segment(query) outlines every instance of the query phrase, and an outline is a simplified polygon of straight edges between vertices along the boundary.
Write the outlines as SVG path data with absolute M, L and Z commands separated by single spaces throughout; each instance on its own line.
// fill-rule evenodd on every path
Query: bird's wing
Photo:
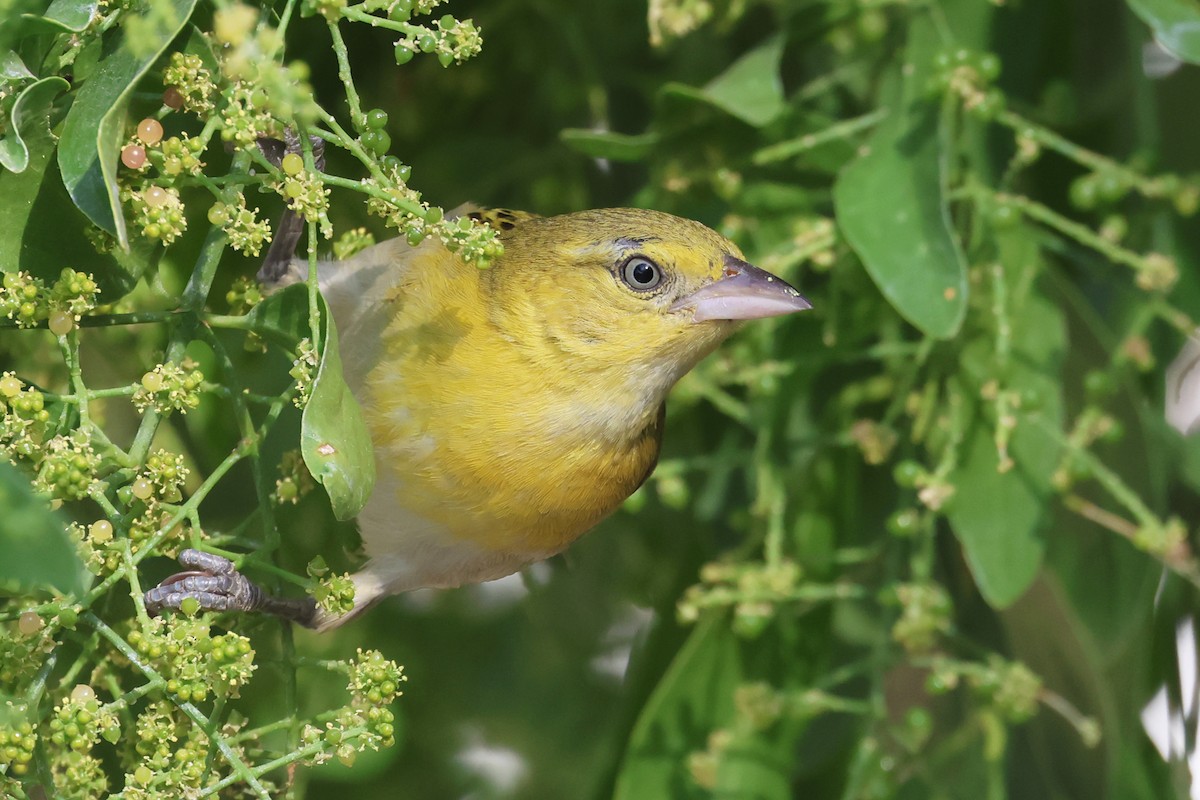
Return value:
M 338 332 L 346 380 L 356 395 L 367 372 L 378 356 L 378 349 L 391 312 L 387 307 L 386 299 L 414 261 L 430 249 L 443 247 L 433 236 L 416 247 L 410 246 L 403 237 L 396 237 L 369 248 L 344 261 L 323 261 L 318 265 L 320 290 L 331 310 Z M 503 234 L 525 221 L 539 216 L 528 212 L 498 208 L 484 208 L 465 203 L 447 214 L 452 218 L 465 216 L 489 226 Z M 285 269 L 276 271 L 268 280 L 269 288 L 278 288 L 306 279 L 308 272 L 307 261 L 293 258 Z
M 345 378 L 356 396 L 370 367 L 377 362 L 383 334 L 395 309 L 389 307 L 388 298 L 414 263 L 423 253 L 442 246 L 436 239 L 429 239 L 414 248 L 402 238 L 398 237 L 373 246 L 344 261 L 323 262 L 319 264 L 319 288 L 330 309 L 337 328 Z

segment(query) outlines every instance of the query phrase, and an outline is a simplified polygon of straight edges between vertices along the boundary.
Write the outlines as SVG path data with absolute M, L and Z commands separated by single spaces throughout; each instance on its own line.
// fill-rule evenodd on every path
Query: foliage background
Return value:
M 340 659 L 367 645 L 404 665 L 409 683 L 397 704 L 397 746 L 299 773 L 296 797 L 428 797 L 1184 797 L 1187 768 L 1164 762 L 1141 728 L 1138 713 L 1164 682 L 1179 701 L 1174 628 L 1195 607 L 1196 571 L 1190 548 L 1200 482 L 1200 461 L 1162 421 L 1163 371 L 1185 339 L 1199 293 L 1193 180 L 1151 181 L 1200 169 L 1193 65 L 1152 80 L 1142 65 L 1151 23 L 1182 57 L 1200 54 L 1169 25 L 1196 10 L 1167 0 L 717 2 L 652 0 L 650 10 L 699 23 L 653 47 L 643 0 L 579 3 L 562 0 L 455 1 L 447 10 L 476 22 L 486 38 L 481 55 L 450 70 L 425 57 L 397 68 L 389 31 L 342 24 L 363 104 L 388 110 L 392 146 L 429 200 L 448 209 L 466 200 L 551 214 L 590 207 L 639 204 L 696 218 L 730 233 L 758 265 L 786 273 L 815 303 L 811 314 L 751 328 L 681 384 L 669 408 L 667 445 L 658 474 L 625 508 L 564 555 L 503 584 L 397 598 L 328 637 L 296 633 L 301 654 Z M 150 325 L 82 336 L 82 361 L 92 386 L 136 381 L 165 345 L 162 329 Z M 315 554 L 344 569 L 343 541 L 353 538 L 318 490 L 277 516 L 288 543 L 278 557 L 298 573 Z M 240 435 L 217 398 L 206 395 L 194 413 L 173 417 L 161 436 L 202 476 L 219 464 Z M 995 54 L 1006 107 L 1035 125 L 1039 157 L 1012 170 L 1016 139 L 979 74 L 962 86 L 936 83 L 958 65 L 957 50 Z M 286 55 L 308 63 L 317 100 L 344 117 L 336 61 L 320 18 L 294 22 Z M 45 387 L 64 384 L 48 332 L 0 330 L 0 364 Z M 199 200 L 186 233 L 148 274 L 150 306 L 182 291 L 207 229 Z M 239 465 L 202 503 L 205 530 L 233 529 L 258 503 L 249 466 Z M 275 718 L 284 699 L 268 664 L 238 708 L 259 724 Z M 330 707 L 340 679 L 300 669 L 297 705 L 303 715 Z M 286 385 L 288 361 L 240 354 L 236 366 L 264 389 Z M 338 231 L 369 223 L 358 198 L 335 194 L 329 215 Z M 217 276 L 213 310 L 235 277 L 253 274 L 258 261 L 227 252 Z M 138 418 L 114 403 L 103 421 L 113 441 L 129 440 Z M 1015 417 L 1012 472 L 998 473 L 996 447 L 1007 414 Z M 295 443 L 298 413 L 263 444 L 267 464 Z M 265 655 L 280 636 L 274 623 L 236 620 Z M 1066 158 L 1039 131 L 1051 131 L 1101 157 Z M 926 291 L 939 268 L 962 285 L 956 297 Z M 1178 267 L 1178 284 L 1154 282 L 1154 252 Z M 331 148 L 329 173 L 358 177 L 360 165 Z M 145 565 L 145 586 L 172 571 L 166 558 Z M 130 616 L 127 601 L 102 607 L 107 620 Z M 142 102 L 162 90 L 151 72 Z M 1019 661 L 1042 681 L 1022 683 Z M 978 87 L 986 108 L 967 112 Z M 259 199 L 272 219 L 282 204 Z

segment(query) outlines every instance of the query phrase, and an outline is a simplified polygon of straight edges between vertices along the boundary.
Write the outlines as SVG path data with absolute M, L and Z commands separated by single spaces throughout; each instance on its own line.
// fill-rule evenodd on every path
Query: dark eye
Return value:
M 636 291 L 648 291 L 656 288 L 662 283 L 663 275 L 661 268 L 654 262 L 642 256 L 633 256 L 623 263 L 621 270 L 621 278 L 630 288 Z

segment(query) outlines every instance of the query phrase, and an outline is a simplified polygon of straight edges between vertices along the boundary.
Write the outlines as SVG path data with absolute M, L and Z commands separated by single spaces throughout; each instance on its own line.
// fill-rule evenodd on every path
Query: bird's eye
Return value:
M 653 290 L 662 283 L 663 275 L 661 268 L 654 262 L 644 256 L 633 256 L 623 263 L 621 270 L 621 277 L 624 283 L 632 289 L 641 292 Z

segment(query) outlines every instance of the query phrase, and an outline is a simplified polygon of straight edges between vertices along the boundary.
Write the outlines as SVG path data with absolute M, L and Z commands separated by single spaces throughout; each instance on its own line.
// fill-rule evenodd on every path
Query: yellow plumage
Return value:
M 335 626 L 386 594 L 427 586 L 446 587 L 501 577 L 560 551 L 616 509 L 653 471 L 662 437 L 664 400 L 672 385 L 746 319 L 792 313 L 809 305 L 791 286 L 743 261 L 737 246 L 701 224 L 652 210 L 606 209 L 545 218 L 503 210 L 469 212 L 498 230 L 505 250 L 486 271 L 465 264 L 433 238 L 413 248 L 399 238 L 373 247 L 345 262 L 322 264 L 319 282 L 336 321 L 347 380 L 363 408 L 375 450 L 377 483 L 358 521 L 371 562 L 355 576 L 355 611 L 343 617 L 316 616 L 289 603 L 285 614 L 317 627 Z M 155 604 L 178 606 L 187 582 L 152 591 Z M 235 598 L 237 606 L 262 608 Z

